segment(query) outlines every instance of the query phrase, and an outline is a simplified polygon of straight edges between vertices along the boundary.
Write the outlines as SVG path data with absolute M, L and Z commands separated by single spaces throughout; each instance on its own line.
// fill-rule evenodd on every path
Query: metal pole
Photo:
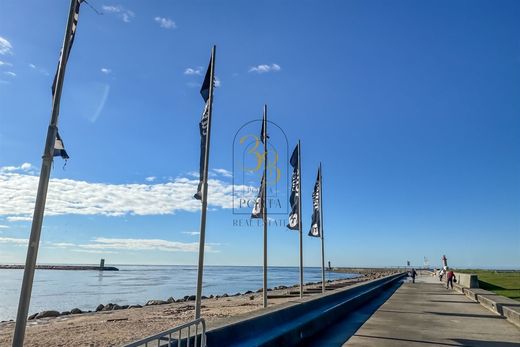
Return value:
M 40 238 L 50 175 L 52 167 L 53 155 L 59 115 L 59 107 L 70 43 L 75 11 L 75 7 L 77 0 L 71 0 L 69 14 L 62 49 L 60 62 L 58 67 L 56 87 L 52 104 L 51 120 L 48 129 L 42 160 L 42 164 L 37 193 L 25 266 L 23 278 L 12 345 L 14 347 L 19 347 L 23 346 L 30 302 Z
M 303 245 L 302 222 L 302 218 L 301 211 L 302 211 L 301 204 L 302 204 L 301 183 L 302 178 L 301 171 L 301 145 L 299 139 L 298 144 L 298 174 L 299 178 L 298 187 L 299 202 L 298 211 L 299 233 L 299 244 L 300 266 L 300 298 L 303 298 Z
M 323 224 L 323 207 L 322 192 L 323 188 L 322 171 L 322 166 L 320 161 L 319 174 L 319 183 L 320 205 L 320 217 L 321 247 L 322 269 L 322 293 L 325 293 L 326 289 L 325 288 L 325 268 L 324 266 L 325 262 L 324 257 L 324 245 Z
M 212 47 L 210 70 L 210 79 L 208 104 L 208 120 L 204 160 L 203 181 L 202 194 L 202 205 L 200 229 L 199 250 L 198 266 L 197 279 L 196 298 L 195 319 L 200 318 L 202 289 L 204 260 L 205 240 L 206 222 L 207 202 L 208 184 L 208 174 L 209 156 L 210 144 L 211 126 L 212 110 L 214 78 L 214 68 L 215 62 L 216 46 Z
M 264 131 L 262 135 L 263 136 L 264 150 L 264 174 L 263 199 L 264 197 L 263 206 L 263 253 L 264 251 L 263 258 L 263 307 L 266 308 L 267 306 L 267 248 L 267 163 L 268 159 L 267 148 L 267 105 L 264 105 L 263 116 L 263 127 Z

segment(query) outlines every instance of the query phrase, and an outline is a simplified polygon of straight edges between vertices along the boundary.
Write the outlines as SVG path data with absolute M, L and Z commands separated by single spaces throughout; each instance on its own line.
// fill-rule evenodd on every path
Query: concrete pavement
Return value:
M 419 276 L 414 284 L 407 281 L 379 308 L 343 346 L 446 346 L 505 347 L 520 346 L 520 329 L 477 303 L 471 301 L 463 295 L 452 290 L 448 290 L 436 278 L 428 276 Z

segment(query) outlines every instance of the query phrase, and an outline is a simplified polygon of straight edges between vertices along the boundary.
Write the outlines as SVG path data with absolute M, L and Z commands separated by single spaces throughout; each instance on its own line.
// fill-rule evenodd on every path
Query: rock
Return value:
M 230 296 L 226 293 L 225 292 L 222 296 L 222 297 L 226 297 L 226 298 Z
M 122 304 L 121 309 L 128 309 L 129 307 L 129 305 L 123 305 Z
M 168 303 L 175 303 L 175 299 L 173 297 L 169 297 L 167 300 Z
M 188 301 L 189 296 L 187 294 L 185 297 L 184 295 L 183 301 Z
M 247 291 L 244 293 L 245 295 L 250 294 L 254 293 L 253 292 L 249 290 L 250 291 Z
M 201 296 L 201 300 L 207 299 L 209 298 L 205 296 Z
M 250 300 L 254 300 L 255 296 L 253 295 L 252 294 L 249 298 Z
M 149 300 L 145 305 L 145 306 L 156 305 L 161 305 L 169 303 L 163 300 Z
M 72 313 L 69 311 L 63 311 L 65 312 L 61 312 L 60 315 L 61 316 L 69 315 Z
M 28 317 L 28 320 L 34 320 L 38 314 L 39 313 L 35 313 L 31 315 Z M 2 322 L 4 322 L 3 320 Z
M 263 288 L 261 288 L 257 290 L 256 293 L 260 293 L 263 292 Z
M 196 296 L 194 295 L 192 295 L 188 297 L 188 301 L 195 301 L 196 300 Z
M 51 310 L 46 310 L 48 311 L 43 311 L 37 314 L 36 319 L 38 319 L 50 317 L 57 317 L 61 314 L 57 311 Z
M 142 308 L 142 306 L 138 304 L 136 305 L 130 305 L 129 308 Z
M 72 314 L 80 314 L 84 312 L 78 308 L 74 308 L 69 312 Z
M 113 308 L 114 304 L 110 303 L 107 304 L 107 306 L 106 304 L 102 310 L 103 311 L 111 311 Z
M 118 310 L 122 309 L 120 305 L 114 304 L 114 307 L 113 305 L 112 310 Z
M 99 304 L 96 309 L 95 312 L 98 312 L 103 310 L 104 309 L 104 305 L 103 304 Z
M 283 285 L 280 285 L 279 287 L 278 285 L 278 289 L 282 289 L 280 290 L 284 289 L 288 289 L 288 287 Z
M 211 299 L 215 298 L 214 297 L 214 295 L 212 294 L 208 297 Z

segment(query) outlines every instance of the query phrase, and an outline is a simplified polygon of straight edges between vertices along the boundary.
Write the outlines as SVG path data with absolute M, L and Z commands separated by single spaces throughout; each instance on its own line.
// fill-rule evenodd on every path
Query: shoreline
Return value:
M 110 266 L 106 266 L 100 267 L 102 266 L 78 265 L 36 265 L 35 270 L 56 270 L 79 271 L 119 271 L 119 269 L 115 267 Z M 0 265 L 0 270 L 4 269 L 5 270 L 24 270 L 26 265 Z
M 58 345 L 65 341 L 71 345 L 112 346 L 127 343 L 143 337 L 157 333 L 193 319 L 195 295 L 191 295 L 173 301 L 169 300 L 148 300 L 146 305 L 131 305 L 124 309 L 120 306 L 106 304 L 98 312 L 75 313 L 71 311 L 64 315 L 32 319 L 28 321 L 26 336 L 26 342 L 32 346 L 41 346 Z M 223 293 L 222 295 L 210 296 L 202 299 L 202 315 L 210 323 L 232 316 L 257 310 L 262 308 L 262 290 L 233 294 Z M 269 307 L 293 300 L 296 296 L 290 293 L 300 285 L 269 287 Z M 328 284 L 342 284 L 346 286 L 382 277 L 396 272 L 388 270 L 384 272 L 375 272 L 353 278 L 327 281 Z M 0 323 L 0 345 L 9 345 L 14 328 L 14 322 L 10 321 Z M 319 294 L 315 289 L 321 286 L 321 282 L 310 282 L 303 287 L 306 291 L 305 296 Z

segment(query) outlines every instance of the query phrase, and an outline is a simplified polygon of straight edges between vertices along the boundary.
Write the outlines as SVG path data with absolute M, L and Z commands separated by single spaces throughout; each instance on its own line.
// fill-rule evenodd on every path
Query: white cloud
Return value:
M 6 225 L 0 225 L 0 229 L 6 229 L 10 227 Z
M 8 172 L 23 171 L 27 171 L 31 169 L 32 168 L 32 164 L 27 162 L 25 162 L 20 165 L 21 166 L 8 166 L 0 167 L 0 173 L 3 172 Z
M 132 11 L 127 9 L 120 5 L 103 5 L 102 8 L 104 12 L 114 14 L 116 15 L 125 22 L 128 23 L 135 17 L 135 13 Z
M 70 214 L 87 215 L 123 216 L 128 214 L 135 215 L 154 215 L 173 214 L 179 211 L 195 212 L 200 210 L 200 202 L 193 198 L 198 182 L 196 178 L 179 177 L 170 182 L 151 184 L 118 184 L 96 183 L 67 179 L 50 179 L 45 212 L 47 216 Z M 6 216 L 7 221 L 30 221 L 34 206 L 38 182 L 38 177 L 25 172 L 18 172 L 16 167 L 2 167 L 0 173 L 0 216 Z M 209 199 L 208 203 L 210 208 L 228 209 L 233 207 L 233 188 L 232 184 L 216 179 L 209 179 Z M 248 191 L 250 187 L 240 186 L 235 186 L 235 191 Z
M 277 64 L 274 63 L 270 65 L 266 64 L 250 67 L 249 72 L 255 72 L 260 74 L 263 73 L 280 71 L 281 69 L 281 67 Z
M 163 17 L 155 17 L 154 20 L 155 22 L 159 23 L 159 24 L 161 28 L 170 29 L 175 29 L 176 27 L 176 25 L 174 21 L 169 18 Z
M 7 218 L 6 216 L 7 221 L 13 222 L 26 221 L 32 221 L 32 216 L 8 216 Z
M 108 75 L 109 74 L 113 71 L 112 70 L 107 68 L 102 68 L 99 70 L 103 73 Z
M 145 180 L 148 182 L 152 182 L 156 180 L 156 177 L 154 176 L 148 176 L 150 177 L 146 177 Z
M 192 236 L 195 236 L 200 235 L 200 232 L 198 231 L 184 231 L 181 233 L 190 235 Z
M 202 75 L 202 67 L 198 67 L 194 68 L 186 68 L 184 72 L 185 75 Z
M 224 177 L 232 177 L 232 173 L 229 171 L 225 169 L 220 168 L 214 169 L 212 170 L 218 174 L 222 175 Z
M 79 245 L 81 249 L 98 250 L 156 250 L 176 252 L 197 252 L 199 244 L 195 242 L 188 243 L 158 239 L 136 239 L 114 238 L 108 238 L 98 237 L 88 244 Z M 206 250 L 210 252 L 214 251 L 213 245 L 207 245 Z
M 8 62 L 2 61 L 0 59 L 0 66 L 12 67 L 14 65 Z
M 0 54 L 3 55 L 11 55 L 13 54 L 12 47 L 11 43 L 6 39 L 5 38 L 0 36 Z
M 28 64 L 28 65 L 31 69 L 35 70 L 44 75 L 47 76 L 49 75 L 49 73 L 46 69 L 39 67 L 32 63 Z
M 14 238 L 4 237 L 0 237 L 0 243 L 12 244 L 21 245 L 25 245 L 28 243 L 28 239 Z
M 16 73 L 15 73 L 11 71 L 6 71 L 8 72 L 4 72 L 4 74 L 9 76 L 11 77 L 15 77 L 17 76 Z

